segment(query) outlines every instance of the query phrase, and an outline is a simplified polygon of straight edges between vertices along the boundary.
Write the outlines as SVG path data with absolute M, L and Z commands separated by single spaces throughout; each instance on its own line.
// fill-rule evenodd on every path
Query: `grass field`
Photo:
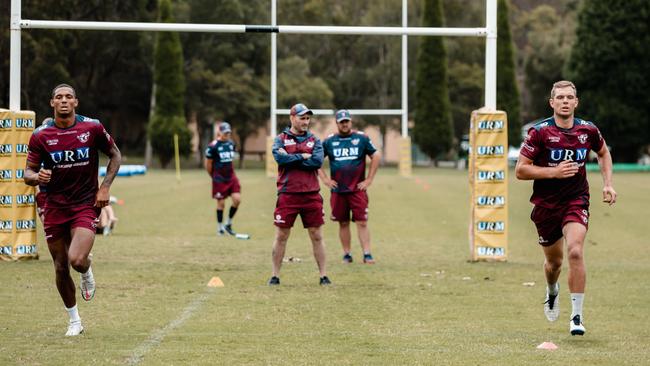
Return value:
M 370 225 L 377 264 L 372 266 L 360 264 L 360 248 L 354 239 L 355 264 L 342 265 L 336 227 L 329 221 L 324 228 L 332 287 L 321 288 L 308 237 L 299 223 L 288 242 L 287 256 L 299 257 L 302 261 L 285 263 L 281 272 L 282 286 L 270 289 L 266 284 L 271 271 L 272 215 L 275 202 L 274 181 L 263 176 L 261 169 L 238 172 L 243 188 L 243 202 L 235 222 L 235 229 L 252 234 L 251 241 L 215 236 L 214 202 L 209 197 L 209 179 L 203 171 L 184 171 L 182 183 L 177 183 L 173 171 L 153 171 L 144 176 L 117 179 L 112 193 L 126 202 L 115 209 L 120 220 L 113 236 L 96 238 L 93 269 L 99 286 L 94 301 L 78 305 L 87 332 L 78 338 L 65 338 L 67 316 L 54 285 L 53 266 L 45 245 L 40 245 L 41 260 L 19 263 L 0 263 L 0 365 L 39 365 L 182 365 L 630 365 L 650 365 L 650 265 L 648 261 L 648 218 L 650 174 L 617 174 L 614 179 L 620 202 L 610 209 L 599 202 L 601 183 L 598 174 L 590 174 L 592 185 L 592 219 L 586 245 L 588 283 L 585 310 L 586 336 L 573 338 L 568 331 L 569 302 L 565 271 L 561 277 L 561 314 L 559 322 L 547 323 L 542 310 L 544 287 L 541 253 L 529 215 L 530 182 L 510 181 L 510 254 L 508 263 L 470 263 L 467 237 L 469 188 L 465 171 L 416 168 L 414 175 L 433 188 L 425 191 L 414 179 L 399 178 L 395 169 L 381 169 L 371 191 Z M 536 345 L 550 340 L 560 347 L 555 351 L 536 350 Z M 224 281 L 224 288 L 207 288 L 206 283 L 216 275 Z M 523 282 L 536 282 L 532 287 L 522 286 Z

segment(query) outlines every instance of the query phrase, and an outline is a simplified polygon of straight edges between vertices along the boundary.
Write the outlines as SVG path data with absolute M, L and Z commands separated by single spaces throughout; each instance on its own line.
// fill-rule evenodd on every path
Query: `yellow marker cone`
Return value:
M 224 287 L 224 283 L 222 281 L 219 277 L 212 277 L 210 281 L 208 282 L 207 286 L 210 287 Z

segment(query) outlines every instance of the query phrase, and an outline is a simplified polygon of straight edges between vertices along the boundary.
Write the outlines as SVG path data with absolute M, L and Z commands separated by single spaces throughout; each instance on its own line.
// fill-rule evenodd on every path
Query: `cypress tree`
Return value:
M 191 134 L 186 124 L 184 109 L 185 83 L 182 48 L 178 32 L 157 32 L 156 37 L 154 55 L 154 82 L 155 98 L 153 115 L 149 123 L 148 130 L 153 150 L 158 156 L 162 167 L 165 168 L 174 157 L 174 150 L 173 137 L 175 133 L 179 135 L 179 150 L 185 156 L 189 153 Z M 159 22 L 174 23 L 171 0 L 159 0 Z
M 435 161 L 444 154 L 448 153 L 452 147 L 453 135 L 453 129 L 448 89 L 446 52 L 443 37 L 421 37 L 417 59 L 415 101 L 415 124 L 413 134 L 414 141 L 418 144 L 421 150 Z M 443 27 L 443 9 L 441 0 L 424 0 L 423 7 L 422 27 Z
M 499 0 L 498 4 L 497 27 L 498 31 L 497 48 L 497 109 L 506 111 L 508 116 L 508 137 L 509 145 L 517 146 L 521 141 L 520 96 L 516 80 L 514 51 L 509 22 L 509 7 L 508 0 Z
M 576 39 L 569 62 L 569 74 L 577 86 L 580 103 L 576 113 L 582 118 L 594 121 L 611 147 L 614 161 L 636 161 L 642 148 L 650 141 L 650 82 L 650 70 L 650 2 L 646 0 L 585 0 L 579 13 Z

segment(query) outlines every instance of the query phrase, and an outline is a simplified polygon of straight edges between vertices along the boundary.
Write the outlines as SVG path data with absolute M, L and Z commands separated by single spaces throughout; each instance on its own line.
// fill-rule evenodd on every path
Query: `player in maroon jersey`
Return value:
M 60 84 L 53 89 L 50 105 L 54 108 L 54 119 L 37 128 L 30 139 L 24 179 L 27 185 L 47 187 L 42 206 L 45 235 L 55 268 L 57 288 L 68 312 L 70 319 L 66 336 L 74 336 L 83 333 L 83 328 L 76 304 L 74 283 L 70 275 L 70 265 L 81 274 L 80 286 L 82 298 L 88 302 L 94 297 L 95 283 L 91 268 L 91 259 L 89 255 L 93 245 L 98 215 L 101 208 L 109 204 L 109 190 L 121 164 L 121 155 L 113 140 L 98 120 L 89 118 L 76 114 L 75 109 L 79 105 L 74 88 L 66 84 Z M 100 151 L 110 157 L 106 174 L 101 186 L 98 186 L 98 160 Z
M 558 282 L 564 255 L 563 245 L 566 241 L 569 264 L 568 284 L 571 295 L 572 309 L 570 324 L 570 334 L 582 336 L 585 332 L 582 310 L 586 279 L 586 274 L 583 255 L 585 238 L 588 227 L 589 209 L 589 187 L 586 177 L 585 164 L 590 150 L 597 153 L 604 185 L 603 190 L 603 201 L 611 205 L 615 203 L 617 195 L 612 186 L 612 158 L 603 138 L 598 129 L 593 123 L 574 117 L 574 112 L 578 104 L 577 92 L 574 84 L 568 81 L 558 81 L 553 86 L 549 102 L 554 111 L 553 116 L 543 120 L 530 128 L 521 148 L 516 168 L 516 178 L 523 180 L 534 180 L 533 193 L 530 200 L 534 205 L 531 217 L 536 226 L 545 257 L 544 270 L 547 283 L 546 298 L 544 305 L 545 315 L 549 321 L 555 321 L 559 315 Z
M 291 108 L 290 115 L 291 127 L 286 129 L 275 138 L 272 149 L 273 155 L 278 165 L 278 177 L 277 181 L 278 197 L 274 214 L 274 220 L 276 231 L 272 254 L 273 270 L 268 285 L 280 285 L 279 274 L 291 229 L 297 216 L 300 215 L 304 226 L 308 231 L 312 243 L 313 251 L 320 273 L 320 285 L 327 285 L 332 284 L 326 273 L 326 257 L 321 227 L 324 223 L 323 199 L 319 192 L 320 188 L 317 173 L 323 162 L 323 148 L 320 140 L 308 130 L 311 116 L 314 113 L 303 104 L 296 104 Z

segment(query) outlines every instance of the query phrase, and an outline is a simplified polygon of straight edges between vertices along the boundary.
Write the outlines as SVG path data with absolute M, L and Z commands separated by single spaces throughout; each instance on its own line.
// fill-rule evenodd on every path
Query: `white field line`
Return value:
M 143 360 L 144 356 L 159 345 L 165 337 L 168 334 L 185 323 L 203 304 L 210 295 L 215 292 L 214 289 L 209 289 L 200 295 L 184 309 L 180 316 L 168 324 L 163 328 L 152 332 L 148 338 L 135 349 L 127 360 L 127 365 L 137 365 Z

